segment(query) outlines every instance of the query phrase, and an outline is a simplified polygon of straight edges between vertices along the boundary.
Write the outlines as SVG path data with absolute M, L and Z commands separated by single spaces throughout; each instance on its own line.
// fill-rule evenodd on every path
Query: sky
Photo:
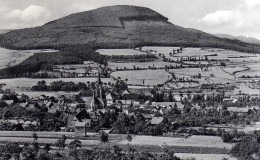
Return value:
M 42 25 L 50 21 L 66 16 L 70 14 L 94 9 L 105 6 L 120 5 L 131 5 L 147 7 L 169 18 L 169 21 L 174 24 L 184 27 L 197 29 L 214 34 L 228 34 L 238 36 L 243 36 L 252 37 L 260 39 L 260 0 L 0 0 L 0 29 L 13 29 L 34 27 Z

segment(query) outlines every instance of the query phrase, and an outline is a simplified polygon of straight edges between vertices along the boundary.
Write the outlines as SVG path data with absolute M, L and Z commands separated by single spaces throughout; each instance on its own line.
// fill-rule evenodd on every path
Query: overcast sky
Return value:
M 105 6 L 118 5 L 132 5 L 148 7 L 156 11 L 169 18 L 169 21 L 174 24 L 189 28 L 199 29 L 206 32 L 215 34 L 216 33 L 222 33 L 240 36 L 240 35 L 254 37 L 260 39 L 260 0 L 0 0 L 0 29 L 10 29 L 34 27 L 65 16 L 74 13 L 94 9 Z

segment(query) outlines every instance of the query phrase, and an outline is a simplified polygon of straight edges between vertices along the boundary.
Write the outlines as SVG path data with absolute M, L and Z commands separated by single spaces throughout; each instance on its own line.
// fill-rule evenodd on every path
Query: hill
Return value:
M 252 37 L 238 36 L 234 36 L 226 34 L 216 34 L 214 35 L 220 38 L 226 38 L 232 40 L 239 40 L 243 42 L 248 43 L 256 44 L 260 45 L 260 40 L 257 39 Z
M 73 14 L 38 27 L 16 30 L 0 35 L 0 46 L 15 49 L 50 48 L 57 48 L 70 45 L 87 45 L 93 49 L 102 48 L 125 48 L 146 45 L 163 45 L 205 47 L 216 47 L 248 52 L 256 51 L 260 53 L 260 46 L 258 45 L 245 43 L 238 40 L 232 40 L 225 38 L 220 38 L 210 34 L 197 30 L 184 28 L 170 23 L 167 18 L 152 10 L 144 7 L 128 6 L 110 6 L 84 12 Z

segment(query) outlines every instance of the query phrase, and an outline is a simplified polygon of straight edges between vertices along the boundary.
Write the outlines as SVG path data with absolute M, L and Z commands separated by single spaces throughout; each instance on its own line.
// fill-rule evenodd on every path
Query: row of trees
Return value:
M 86 149 L 82 148 L 82 144 L 80 140 L 76 139 L 68 144 L 66 148 L 66 137 L 64 136 L 58 139 L 56 145 L 59 149 L 59 151 L 51 151 L 52 149 L 51 144 L 45 144 L 42 149 L 39 145 L 37 134 L 33 134 L 33 143 L 30 144 L 25 142 L 21 148 L 18 143 L 8 143 L 0 147 L 0 159 L 7 160 L 13 159 L 32 160 L 92 160 L 104 160 L 102 159 L 111 160 L 120 160 L 141 159 L 172 160 L 181 160 L 180 158 L 176 157 L 172 151 L 165 145 L 163 147 L 163 153 L 157 154 L 159 153 L 154 153 L 139 151 L 136 150 L 130 146 L 129 146 L 124 150 L 116 145 L 112 146 L 108 145 L 101 145 L 97 146 L 92 149 Z M 100 135 L 101 138 L 104 132 L 103 131 Z M 128 136 L 127 139 L 130 140 L 130 136 Z
M 77 84 L 76 84 L 73 82 L 56 81 L 53 82 L 49 85 L 47 85 L 46 81 L 42 80 L 37 83 L 37 85 L 33 86 L 32 85 L 32 90 L 41 91 L 78 91 L 82 89 L 88 89 L 88 86 L 84 83 L 80 82 Z

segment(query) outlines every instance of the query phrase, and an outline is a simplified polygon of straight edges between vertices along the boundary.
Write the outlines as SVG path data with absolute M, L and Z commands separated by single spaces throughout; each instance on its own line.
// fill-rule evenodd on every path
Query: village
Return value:
M 223 78 L 221 82 L 217 82 L 218 76 L 215 68 L 219 68 L 224 71 L 226 65 L 230 63 L 228 59 L 225 65 L 222 58 L 218 60 L 207 58 L 218 54 L 210 54 L 199 56 L 172 56 L 180 54 L 187 49 L 182 47 L 169 53 L 168 57 L 152 49 L 146 50 L 139 48 L 136 52 L 147 54 L 156 53 L 163 63 L 168 62 L 171 64 L 163 66 L 150 65 L 144 68 L 140 66 L 136 63 L 133 67 L 114 67 L 109 64 L 114 62 L 115 58 L 106 65 L 102 66 L 91 62 L 85 62 L 81 65 L 55 65 L 52 69 L 40 71 L 38 74 L 43 74 L 43 72 L 49 76 L 54 73 L 61 78 L 71 77 L 84 79 L 85 76 L 87 81 L 78 83 L 62 81 L 54 81 L 48 85 L 44 80 L 39 80 L 36 84 L 25 89 L 39 92 L 64 91 L 64 94 L 54 96 L 42 95 L 32 97 L 25 94 L 18 94 L 8 88 L 2 89 L 1 107 L 2 109 L 1 130 L 26 130 L 30 131 L 45 130 L 66 131 L 75 132 L 75 136 L 83 136 L 90 132 L 106 129 L 111 130 L 111 134 L 121 132 L 114 125 L 122 113 L 129 117 L 136 117 L 141 114 L 146 126 L 155 127 L 166 122 L 172 128 L 156 133 L 147 133 L 143 131 L 131 132 L 131 129 L 124 134 L 132 133 L 136 134 L 161 135 L 171 134 L 176 136 L 189 135 L 188 133 L 205 134 L 200 131 L 206 129 L 209 133 L 216 130 L 249 132 L 260 129 L 256 126 L 260 114 L 259 101 L 259 94 L 250 94 L 244 93 L 234 84 L 235 80 L 230 78 L 226 83 Z M 169 72 L 164 84 L 151 85 L 146 83 L 149 79 L 136 80 L 137 84 L 128 84 L 132 77 L 114 77 L 113 72 L 141 71 L 143 73 L 147 70 Z M 31 115 L 31 112 L 42 112 L 46 115 L 50 114 L 49 119 L 30 116 L 13 116 L 12 112 L 20 111 Z M 178 74 L 184 69 L 190 69 L 197 69 L 201 72 L 189 72 Z M 134 59 L 135 55 L 123 57 L 123 59 Z M 102 82 L 102 79 L 106 79 L 110 77 L 114 81 Z M 42 127 L 44 122 L 46 126 L 50 125 L 51 127 Z M 93 78 L 91 82 L 87 80 L 89 77 Z M 7 108 L 15 108 L 15 111 L 10 110 Z M 184 114 L 186 117 L 185 121 L 182 119 Z M 208 120 L 202 123 L 203 118 Z M 118 56 L 122 61 L 123 56 Z M 6 85 L 2 83 L 2 88 Z M 157 62 L 148 62 L 149 64 Z M 170 65 L 176 63 L 176 66 Z M 235 81 L 238 84 L 243 83 Z M 195 62 L 190 64 L 187 62 Z M 248 83 L 251 85 L 256 83 Z M 121 65 L 121 60 L 118 64 Z
M 221 49 L 209 48 L 161 47 L 140 47 L 132 49 L 105 49 L 95 51 L 105 56 L 108 61 L 104 64 L 100 64 L 90 61 L 86 61 L 82 64 L 58 65 L 49 65 L 35 73 L 27 73 L 18 78 L 0 80 L 0 131 L 0 139 L 1 143 L 16 142 L 23 146 L 26 142 L 37 143 L 42 147 L 50 144 L 53 151 L 67 147 L 72 143 L 81 142 L 83 147 L 101 146 L 98 140 L 103 136 L 107 137 L 105 141 L 100 143 L 108 142 L 108 145 L 120 145 L 125 151 L 129 143 L 134 148 L 142 147 L 142 151 L 156 152 L 168 147 L 179 155 L 188 157 L 189 153 L 196 157 L 199 152 L 210 157 L 219 156 L 219 159 L 227 157 L 232 159 L 229 154 L 235 144 L 245 137 L 258 133 L 260 126 L 259 118 L 260 116 L 259 77 L 256 76 L 259 70 L 255 66 L 259 59 L 255 54 L 235 52 Z M 36 134 L 39 140 L 32 139 Z

